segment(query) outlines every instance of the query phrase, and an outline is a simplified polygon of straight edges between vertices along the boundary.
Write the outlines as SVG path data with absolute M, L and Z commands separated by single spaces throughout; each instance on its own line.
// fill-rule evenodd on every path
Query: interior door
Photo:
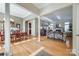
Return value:
M 29 35 L 31 35 L 31 23 L 29 23 Z

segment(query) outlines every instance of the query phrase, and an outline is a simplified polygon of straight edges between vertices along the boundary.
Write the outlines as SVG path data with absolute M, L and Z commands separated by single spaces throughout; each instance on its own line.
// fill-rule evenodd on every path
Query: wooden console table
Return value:
M 66 45 L 68 49 L 69 47 L 71 50 L 72 46 L 72 33 L 66 33 L 66 39 L 65 37 L 66 41 Z

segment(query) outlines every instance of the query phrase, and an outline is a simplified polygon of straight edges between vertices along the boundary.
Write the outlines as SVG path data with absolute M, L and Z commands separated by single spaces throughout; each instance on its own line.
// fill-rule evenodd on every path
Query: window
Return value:
M 52 31 L 53 29 L 53 24 L 50 24 L 49 27 Z
M 70 22 L 65 22 L 65 32 L 68 32 L 69 30 L 69 26 Z

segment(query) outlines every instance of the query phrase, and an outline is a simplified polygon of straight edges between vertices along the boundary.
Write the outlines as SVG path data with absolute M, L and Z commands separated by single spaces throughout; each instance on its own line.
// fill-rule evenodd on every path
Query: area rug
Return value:
M 52 55 L 43 50 L 42 50 L 35 55 L 36 56 L 52 56 Z
M 0 56 L 4 56 L 4 53 L 0 53 Z

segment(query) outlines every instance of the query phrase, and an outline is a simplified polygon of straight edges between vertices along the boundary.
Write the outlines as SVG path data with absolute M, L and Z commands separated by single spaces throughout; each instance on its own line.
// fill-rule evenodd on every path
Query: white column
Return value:
M 5 37 L 4 35 L 5 39 L 4 50 L 5 48 L 4 52 L 4 55 L 9 56 L 11 55 L 11 52 L 10 47 L 11 49 L 10 44 L 10 7 L 9 3 L 5 3 L 5 15 L 4 28 L 4 33 Z
M 38 40 L 40 43 L 40 16 L 38 16 Z
M 79 36 L 76 35 L 79 35 L 79 4 L 73 4 L 73 41 L 72 45 L 73 43 L 73 48 L 72 52 L 77 53 L 75 54 L 79 56 Z
M 23 32 L 25 32 L 25 20 L 23 20 Z

